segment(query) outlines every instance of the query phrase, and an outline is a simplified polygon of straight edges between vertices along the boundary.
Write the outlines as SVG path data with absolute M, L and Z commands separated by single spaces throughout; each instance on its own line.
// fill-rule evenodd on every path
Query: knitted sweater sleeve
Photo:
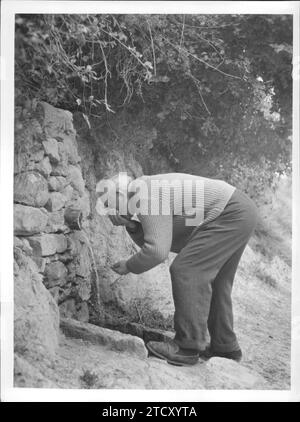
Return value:
M 143 229 L 141 223 L 134 221 L 135 223 L 135 230 L 132 230 L 127 227 L 126 228 L 127 233 L 128 233 L 134 242 L 140 247 L 142 247 L 144 243 L 144 234 Z
M 141 227 L 139 227 L 137 236 L 132 236 L 134 241 L 138 240 L 141 241 L 141 235 L 143 232 L 143 244 L 141 244 L 141 250 L 137 253 L 127 260 L 126 264 L 129 271 L 136 274 L 139 274 L 149 270 L 162 262 L 167 258 L 171 248 L 172 240 L 172 234 L 173 224 L 171 215 L 139 215 L 139 219 L 141 223 Z

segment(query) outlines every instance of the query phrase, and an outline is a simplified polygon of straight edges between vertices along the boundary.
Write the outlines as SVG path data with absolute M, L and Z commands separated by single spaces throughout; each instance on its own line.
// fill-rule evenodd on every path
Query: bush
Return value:
M 289 15 L 76 15 L 17 15 L 16 20 L 16 104 L 28 98 L 35 98 L 72 111 L 82 111 L 88 120 L 93 117 L 106 124 L 109 114 L 119 114 L 124 112 L 135 117 L 143 112 L 158 134 L 154 146 L 157 151 L 167 157 L 174 169 L 182 171 L 184 153 L 198 161 L 201 173 L 214 176 L 218 173 L 227 180 L 241 182 L 243 178 L 255 179 L 251 187 L 273 184 L 274 173 L 282 174 L 290 170 L 291 149 L 292 47 L 292 21 Z M 213 168 L 209 168 L 209 163 L 214 163 Z

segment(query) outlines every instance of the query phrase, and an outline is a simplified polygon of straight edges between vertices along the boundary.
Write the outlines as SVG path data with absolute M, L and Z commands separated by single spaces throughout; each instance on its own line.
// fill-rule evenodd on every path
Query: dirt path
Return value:
M 244 356 L 242 364 L 260 373 L 269 383 L 272 389 L 290 389 L 290 335 L 291 329 L 290 324 L 291 302 L 289 281 L 290 279 L 290 267 L 284 267 L 284 263 L 280 263 L 282 273 L 275 286 L 269 285 L 263 278 L 252 276 L 257 272 L 255 268 L 255 262 L 249 258 L 247 265 L 241 266 L 238 275 L 238 279 L 234 286 L 233 295 L 233 300 L 235 312 L 235 327 Z M 275 269 L 269 268 L 270 273 Z

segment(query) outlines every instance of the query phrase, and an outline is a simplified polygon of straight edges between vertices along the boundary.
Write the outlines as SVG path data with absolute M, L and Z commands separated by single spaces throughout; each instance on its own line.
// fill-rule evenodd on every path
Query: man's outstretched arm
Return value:
M 135 220 L 131 220 L 132 225 L 128 226 L 126 226 L 126 229 L 128 233 L 134 242 L 140 247 L 142 247 L 144 243 L 144 233 L 143 228 L 141 223 Z
M 162 262 L 167 258 L 171 248 L 172 240 L 172 215 L 159 215 L 155 216 L 149 215 L 140 215 L 139 218 L 141 222 L 137 229 L 135 238 L 132 236 L 133 239 L 138 245 L 140 241 L 141 250 L 126 261 L 126 265 L 129 271 L 138 274 L 149 270 Z

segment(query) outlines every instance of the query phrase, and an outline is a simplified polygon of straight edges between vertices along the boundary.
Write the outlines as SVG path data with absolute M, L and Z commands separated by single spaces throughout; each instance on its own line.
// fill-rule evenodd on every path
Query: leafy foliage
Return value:
M 156 148 L 169 158 L 171 165 L 180 170 L 184 168 L 182 160 L 183 156 L 194 157 L 199 164 L 198 172 L 224 177 L 239 184 L 243 179 L 243 169 L 257 169 L 253 186 L 262 191 L 265 184 L 273 181 L 274 171 L 278 174 L 289 171 L 291 150 L 292 48 L 292 17 L 287 15 L 104 15 L 20 15 L 16 17 L 16 88 L 17 98 L 25 97 L 42 99 L 72 111 L 82 111 L 88 118 L 105 119 L 111 114 L 126 113 L 136 115 L 142 110 L 147 113 L 149 122 L 157 131 Z M 208 167 L 213 162 L 214 168 Z

